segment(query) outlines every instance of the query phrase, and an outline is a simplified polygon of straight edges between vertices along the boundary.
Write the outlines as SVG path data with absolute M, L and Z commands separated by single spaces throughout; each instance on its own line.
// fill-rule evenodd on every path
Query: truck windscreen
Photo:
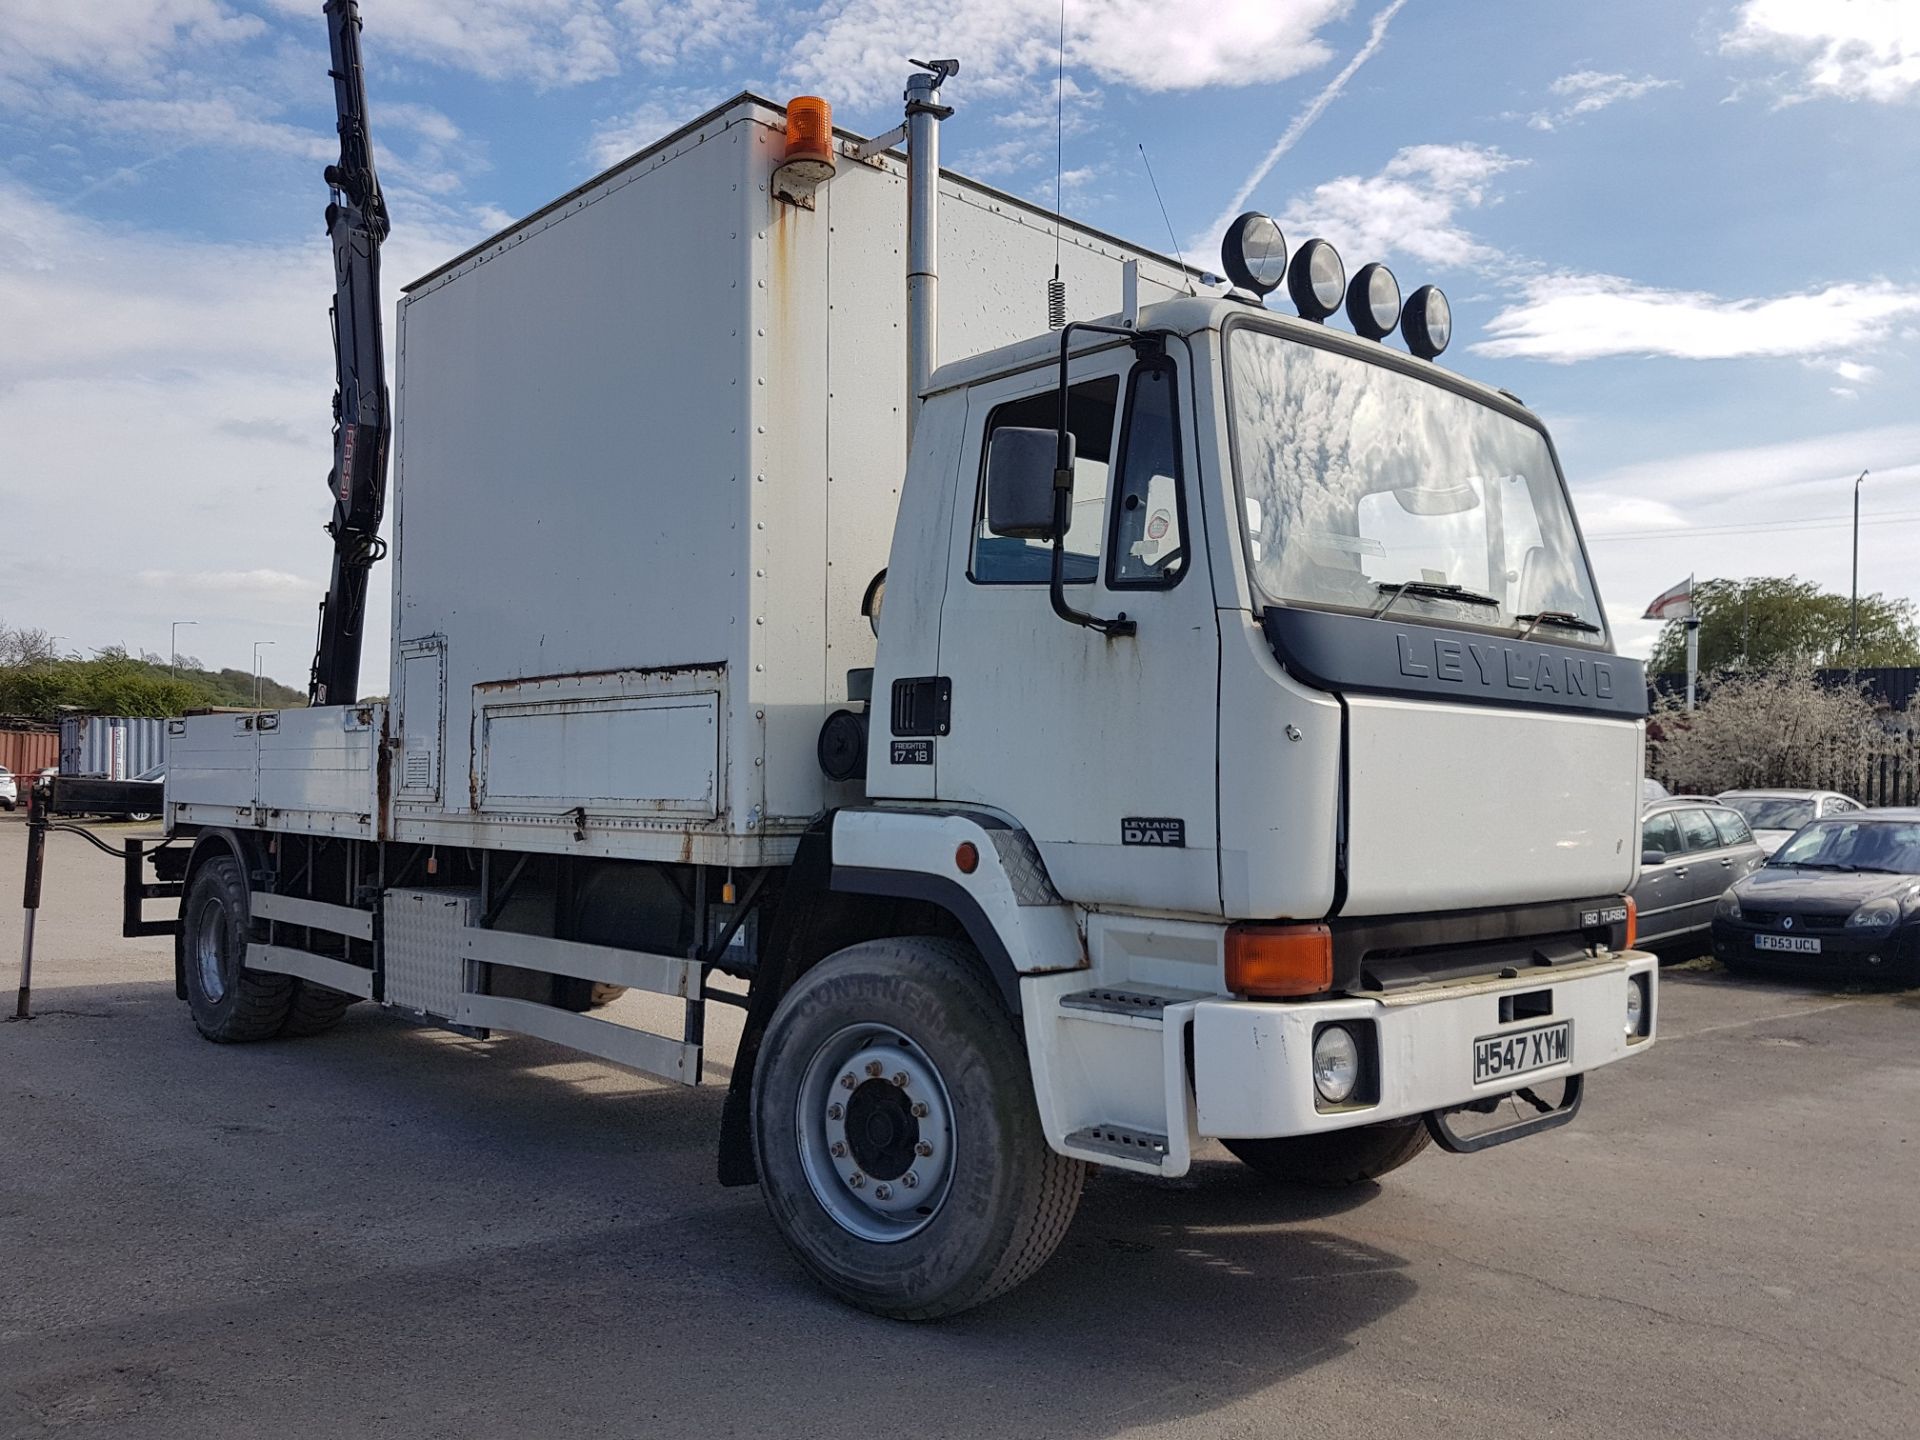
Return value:
M 1605 626 L 1556 464 L 1541 432 L 1462 394 L 1394 369 L 1247 325 L 1229 327 L 1228 353 L 1235 456 L 1251 573 L 1267 601 L 1373 613 L 1391 605 L 1396 619 L 1525 631 L 1559 644 L 1605 644 Z

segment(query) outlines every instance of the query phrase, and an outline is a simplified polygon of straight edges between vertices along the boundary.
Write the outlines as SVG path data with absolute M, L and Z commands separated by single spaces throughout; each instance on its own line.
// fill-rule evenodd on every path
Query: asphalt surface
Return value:
M 0 1025 L 0 1436 L 799 1436 L 1458 1436 L 1913 1437 L 1920 1424 L 1920 997 L 1668 973 L 1655 1049 L 1596 1078 L 1575 1125 L 1470 1159 L 1430 1152 L 1381 1185 L 1332 1197 L 1265 1188 L 1217 1149 L 1175 1184 L 1097 1173 L 1063 1249 L 1035 1280 L 1002 1301 L 938 1326 L 902 1326 L 849 1312 L 816 1293 L 782 1248 L 754 1191 L 721 1189 L 712 1176 L 721 1091 L 662 1087 L 533 1040 L 474 1042 L 359 1007 L 329 1036 L 237 1048 L 200 1041 L 171 989 L 169 942 L 118 939 L 117 868 L 72 837 L 55 836 L 40 928 L 35 1021 Z M 0 823 L 0 894 L 15 896 L 24 844 L 18 823 Z M 710 1054 L 731 1047 L 722 1010 Z

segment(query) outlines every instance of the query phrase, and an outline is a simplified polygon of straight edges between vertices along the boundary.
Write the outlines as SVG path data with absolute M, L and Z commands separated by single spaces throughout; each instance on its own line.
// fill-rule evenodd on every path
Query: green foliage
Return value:
M 32 656 L 21 663 L 0 663 L 0 713 L 53 720 L 68 712 L 157 717 L 178 715 L 192 709 L 252 706 L 254 680 L 249 673 L 231 669 L 209 671 L 184 662 L 175 676 L 158 657 L 135 657 L 118 648 L 108 648 L 91 659 Z M 262 677 L 259 686 L 259 704 L 265 708 L 286 708 L 305 705 L 305 694 Z
M 1790 576 L 1707 580 L 1694 586 L 1694 601 L 1700 614 L 1699 664 L 1702 674 L 1787 667 L 1908 666 L 1920 664 L 1920 621 L 1912 601 L 1875 594 L 1859 597 L 1859 646 L 1850 647 L 1852 607 L 1849 595 L 1822 592 L 1817 586 Z M 1647 666 L 1651 674 L 1685 671 L 1685 625 L 1676 619 L 1664 626 Z

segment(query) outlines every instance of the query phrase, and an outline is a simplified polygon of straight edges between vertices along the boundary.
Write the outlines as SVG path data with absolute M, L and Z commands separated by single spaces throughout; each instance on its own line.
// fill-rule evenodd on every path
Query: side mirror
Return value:
M 996 536 L 1049 542 L 1055 538 L 1055 500 L 1054 481 L 1059 437 L 1054 429 L 1004 427 L 993 432 L 987 466 L 987 529 Z M 1069 469 L 1075 447 L 1071 433 L 1068 438 Z
M 1656 866 L 1664 864 L 1666 859 L 1666 852 L 1656 849 L 1647 849 L 1642 851 L 1641 863 L 1643 867 L 1650 866 Z

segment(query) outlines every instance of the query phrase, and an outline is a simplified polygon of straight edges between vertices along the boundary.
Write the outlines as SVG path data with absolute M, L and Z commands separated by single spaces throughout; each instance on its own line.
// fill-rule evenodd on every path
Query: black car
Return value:
M 1732 970 L 1788 970 L 1848 978 L 1889 978 L 1909 985 L 1920 984 L 1920 809 L 1867 811 L 1815 821 L 1795 832 L 1762 867 L 1735 884 L 1719 901 L 1712 926 L 1714 955 Z

